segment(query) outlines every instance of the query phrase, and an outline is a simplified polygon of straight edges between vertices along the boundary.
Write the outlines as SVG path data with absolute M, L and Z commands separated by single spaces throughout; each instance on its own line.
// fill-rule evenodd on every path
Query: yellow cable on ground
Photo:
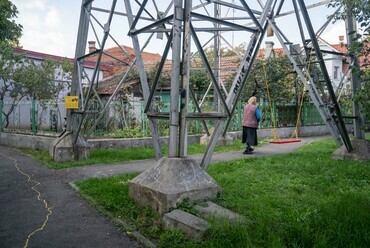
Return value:
M 13 161 L 14 162 L 14 166 L 18 172 L 27 177 L 28 178 L 28 182 L 31 182 L 35 184 L 31 189 L 37 193 L 37 197 L 36 197 L 38 201 L 42 201 L 44 204 L 44 206 L 48 213 L 47 214 L 43 223 L 40 227 L 36 229 L 28 235 L 24 245 L 24 248 L 27 248 L 30 239 L 36 232 L 41 231 L 43 230 L 47 223 L 50 215 L 52 214 L 52 207 L 49 207 L 47 202 L 46 200 L 41 198 L 41 193 L 36 189 L 41 183 L 33 179 L 32 179 L 30 175 L 24 172 L 19 168 L 17 160 L 5 155 L 6 154 L 0 154 L 3 156 Z

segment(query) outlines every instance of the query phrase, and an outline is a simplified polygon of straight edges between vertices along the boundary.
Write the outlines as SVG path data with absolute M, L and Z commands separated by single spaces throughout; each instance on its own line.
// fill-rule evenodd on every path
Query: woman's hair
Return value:
M 257 101 L 256 97 L 253 96 L 249 98 L 248 103 L 249 104 L 254 104 L 255 106 L 256 102 L 256 99 Z

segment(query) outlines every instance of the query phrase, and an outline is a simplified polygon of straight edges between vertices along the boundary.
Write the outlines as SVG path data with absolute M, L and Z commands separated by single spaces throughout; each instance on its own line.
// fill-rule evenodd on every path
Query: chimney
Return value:
M 266 41 L 265 44 L 266 44 L 266 48 L 269 49 L 273 49 L 274 43 L 273 41 Z
M 95 52 L 96 51 L 96 47 L 95 46 L 96 42 L 94 41 L 88 41 L 89 54 L 90 53 Z
M 339 35 L 339 42 L 342 43 L 344 42 L 344 35 Z
M 265 59 L 267 59 L 271 57 L 272 56 L 274 56 L 273 51 L 274 42 L 270 41 L 266 41 L 266 43 L 265 41 L 266 47 L 264 51 L 264 55 L 263 55 Z

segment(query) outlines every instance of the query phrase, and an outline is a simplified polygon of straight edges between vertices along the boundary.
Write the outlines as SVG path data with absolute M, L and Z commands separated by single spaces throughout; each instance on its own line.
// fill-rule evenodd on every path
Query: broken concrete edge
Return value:
M 91 205 L 100 213 L 108 217 L 115 225 L 119 227 L 129 236 L 131 236 L 146 248 L 154 248 L 157 246 L 156 245 L 143 235 L 139 232 L 132 226 L 124 221 L 124 220 L 117 218 L 110 213 L 110 212 L 106 210 L 95 201 L 95 199 L 87 195 L 83 194 L 80 190 L 80 188 L 75 184 L 77 183 L 73 181 L 68 183 L 79 195 Z
M 333 159 L 342 160 L 353 160 L 361 162 L 369 161 L 370 159 L 370 142 L 366 140 L 360 139 L 351 139 L 351 142 L 353 149 L 351 152 L 348 152 L 345 146 L 346 145 L 343 145 L 337 149 L 337 150 L 332 153 L 332 157 Z
M 231 221 L 226 217 L 213 216 L 208 220 L 203 219 L 201 214 L 197 213 L 190 213 L 185 210 L 180 209 L 181 205 L 180 208 L 173 209 L 168 213 L 163 216 L 162 220 L 163 226 L 167 229 L 174 229 L 182 231 L 188 238 L 199 239 L 203 237 L 209 229 L 214 221 L 218 221 L 222 220 L 227 221 Z M 79 193 L 81 197 L 85 199 L 88 203 L 95 207 L 99 213 L 101 213 L 106 216 L 116 225 L 123 229 L 127 235 L 132 237 L 145 247 L 152 248 L 156 247 L 156 245 L 130 225 L 123 220 L 115 217 L 110 212 L 106 210 L 102 207 L 91 197 L 80 192 L 80 188 L 77 186 L 76 182 L 73 181 L 68 183 L 75 191 Z M 169 216 L 173 215 L 173 213 L 177 213 L 182 211 L 183 215 L 194 216 L 193 218 L 198 220 L 201 224 L 196 227 L 198 231 L 192 232 L 191 230 L 191 226 L 186 227 L 186 224 L 176 224 L 168 220 Z M 208 201 L 196 201 L 193 205 L 211 204 L 216 205 L 215 203 Z M 190 204 L 193 202 L 188 202 L 186 204 Z M 188 201 L 188 199 L 185 200 Z
M 233 143 L 234 139 L 228 132 L 225 136 L 220 136 L 217 142 L 218 145 L 231 145 Z M 212 127 L 209 131 L 210 135 L 204 134 L 200 139 L 200 144 L 205 145 L 209 145 L 210 141 L 211 141 L 212 135 L 214 131 L 214 127 Z
M 194 209 L 197 211 L 198 215 L 207 220 L 218 219 L 224 219 L 229 220 L 234 223 L 246 223 L 247 221 L 245 217 L 228 209 L 223 207 L 216 204 L 211 201 L 207 201 L 202 203 L 194 205 Z
M 213 192 L 214 196 L 209 197 L 207 193 L 203 193 L 199 194 L 196 190 L 190 192 L 184 193 L 174 194 L 167 196 L 166 194 L 160 193 L 148 188 L 135 185 L 129 183 L 130 190 L 129 191 L 130 196 L 136 204 L 142 207 L 150 206 L 152 210 L 160 215 L 163 215 L 177 208 L 178 205 L 183 201 L 189 199 L 193 202 L 208 200 L 212 200 L 217 197 L 219 191 Z M 140 196 L 141 197 L 137 197 L 137 192 L 142 192 Z M 197 198 L 192 196 L 197 195 Z
M 190 238 L 195 239 L 199 239 L 203 237 L 205 233 L 212 226 L 209 222 L 205 220 L 187 212 L 179 209 L 177 209 L 165 214 L 162 218 L 165 228 L 170 229 L 174 229 L 179 230 L 183 232 Z
M 170 212 L 165 214 L 162 219 L 164 224 L 165 228 L 170 229 L 175 229 L 180 231 L 184 233 L 188 238 L 198 240 L 205 237 L 213 225 L 230 226 L 235 226 L 235 225 L 247 227 L 253 222 L 247 220 L 246 217 L 232 211 L 216 204 L 210 201 L 206 201 L 204 202 L 195 204 L 193 209 L 189 212 L 189 206 L 187 206 L 187 209 L 175 209 Z

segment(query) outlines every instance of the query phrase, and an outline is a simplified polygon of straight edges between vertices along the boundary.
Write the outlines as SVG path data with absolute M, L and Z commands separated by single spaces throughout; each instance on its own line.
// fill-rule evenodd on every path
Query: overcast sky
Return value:
M 24 49 L 40 52 L 69 57 L 73 57 L 75 48 L 80 10 L 81 2 L 80 0 L 11 0 L 16 6 L 19 12 L 17 22 L 23 26 L 23 35 L 20 41 Z
M 23 26 L 23 35 L 20 41 L 24 49 L 66 57 L 74 57 L 74 53 L 76 44 L 78 24 L 80 12 L 81 0 L 10 0 L 17 6 L 19 13 L 16 22 Z M 330 26 L 323 36 L 324 39 L 333 44 L 338 42 L 338 36 L 346 34 L 343 23 Z M 315 20 L 325 18 L 325 14 L 318 11 L 314 11 L 315 17 L 311 17 Z M 148 47 L 148 51 L 158 53 L 157 49 Z M 124 44 L 130 46 L 132 44 Z

